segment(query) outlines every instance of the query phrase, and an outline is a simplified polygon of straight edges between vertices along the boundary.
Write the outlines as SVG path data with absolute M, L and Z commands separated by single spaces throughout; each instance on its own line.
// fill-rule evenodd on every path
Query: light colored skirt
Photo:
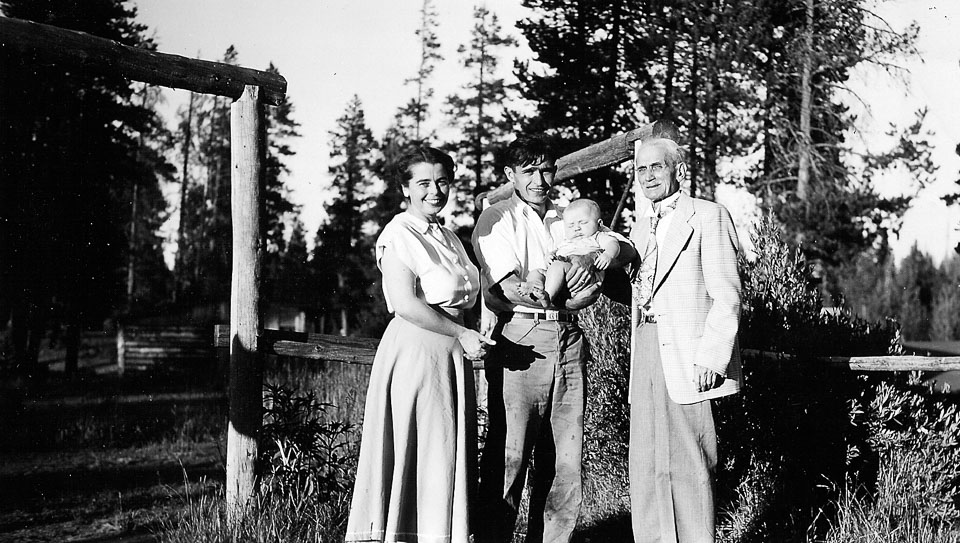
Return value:
M 473 492 L 474 466 L 476 459 L 476 403 L 471 362 L 463 358 L 462 349 L 456 339 L 425 330 L 396 316 L 388 325 L 376 354 L 366 399 L 359 463 L 346 536 L 346 541 L 467 542 L 469 537 L 468 502 Z

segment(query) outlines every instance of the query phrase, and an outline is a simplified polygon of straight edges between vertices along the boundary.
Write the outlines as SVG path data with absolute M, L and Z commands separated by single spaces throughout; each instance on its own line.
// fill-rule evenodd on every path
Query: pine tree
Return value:
M 948 193 L 940 198 L 945 202 L 947 206 L 952 206 L 960 202 L 960 178 L 954 182 L 958 187 L 955 192 Z M 955 254 L 960 255 L 960 242 L 954 248 Z M 958 144 L 955 149 L 955 154 L 960 155 L 960 144 Z M 958 224 L 956 230 L 960 230 L 960 224 Z
M 290 201 L 290 192 L 283 182 L 289 171 L 284 161 L 295 153 L 290 146 L 291 140 L 300 136 L 296 129 L 300 126 L 292 117 L 294 109 L 289 97 L 285 96 L 279 105 L 265 109 L 265 118 L 267 145 L 264 167 L 263 208 L 262 218 L 265 246 L 262 263 L 263 274 L 262 279 L 264 299 L 269 302 L 302 303 L 302 300 L 287 299 L 283 300 L 277 299 L 276 294 L 282 290 L 281 281 L 290 279 L 285 266 L 300 266 L 299 255 L 289 255 L 285 234 L 288 228 L 296 235 L 298 227 L 302 238 L 302 225 L 294 221 L 294 217 L 298 210 Z M 272 73 L 279 73 L 278 69 L 271 63 L 266 70 Z M 306 256 L 305 252 L 302 257 L 305 264 Z M 291 243 L 296 243 L 291 237 Z
M 902 334 L 905 339 L 916 341 L 925 341 L 930 339 L 931 313 L 938 280 L 938 272 L 930 256 L 921 252 L 915 244 L 906 258 L 900 263 L 894 285 L 895 291 L 892 310 L 897 316 L 901 326 Z
M 183 160 L 181 175 L 184 193 L 181 205 L 176 276 L 181 302 L 213 312 L 221 312 L 229 301 L 232 263 L 231 158 L 231 99 L 215 96 L 193 95 L 186 107 L 180 110 L 179 136 Z M 294 109 L 288 96 L 279 105 L 266 108 L 264 118 L 267 140 L 264 168 L 263 206 L 261 219 L 266 250 L 262 260 L 264 289 L 268 290 L 278 274 L 285 230 L 295 210 L 283 181 L 288 172 L 285 160 L 293 154 L 290 144 L 291 139 L 298 137 L 298 123 L 292 118 Z M 240 53 L 231 45 L 224 54 L 221 62 L 237 65 Z M 277 68 L 271 63 L 266 70 L 277 73 Z M 224 315 L 210 314 L 211 318 L 222 318 Z
M 642 121 L 653 118 L 649 112 L 637 111 L 638 90 L 644 86 L 649 76 L 643 69 L 652 59 L 651 50 L 644 26 L 651 21 L 649 5 L 623 0 L 611 2 L 596 0 L 573 2 L 568 0 L 525 0 L 523 5 L 533 10 L 535 16 L 517 23 L 538 63 L 524 62 L 515 66 L 521 96 L 534 104 L 537 112 L 520 127 L 523 132 L 544 134 L 558 138 L 557 151 L 560 155 L 603 140 L 635 127 Z M 610 168 L 574 177 L 573 184 L 579 196 L 592 198 L 600 204 L 604 218 L 610 217 L 628 181 L 622 175 Z
M 330 172 L 334 191 L 334 201 L 326 206 L 327 220 L 319 229 L 313 259 L 319 288 L 324 290 L 325 304 L 338 314 L 340 335 L 348 335 L 358 323 L 358 315 L 371 307 L 372 274 L 376 273 L 371 236 L 373 227 L 370 212 L 376 200 L 369 190 L 373 182 L 373 172 L 375 141 L 372 133 L 367 126 L 361 100 L 355 95 L 347 105 L 345 112 L 337 121 L 337 128 L 331 132 Z
M 415 90 L 415 96 L 397 112 L 395 123 L 398 131 L 406 137 L 407 141 L 419 142 L 429 138 L 431 133 L 426 127 L 429 117 L 430 101 L 435 93 L 430 80 L 437 63 L 444 59 L 439 51 L 440 44 L 436 32 L 438 25 L 438 16 L 433 0 L 423 0 L 420 12 L 421 25 L 415 33 L 419 39 L 421 48 L 419 68 L 416 75 L 406 80 L 405 84 L 413 86 Z
M 155 111 L 162 98 L 159 88 L 141 84 L 136 101 L 146 110 L 155 112 L 136 136 L 138 148 L 136 155 L 137 170 L 131 173 L 133 180 L 128 192 L 130 215 L 127 232 L 127 275 L 126 310 L 131 313 L 154 313 L 163 308 L 168 301 L 173 288 L 173 278 L 163 259 L 163 247 L 160 229 L 167 216 L 167 203 L 160 189 L 159 181 L 174 182 L 176 172 L 175 167 L 166 160 L 176 145 L 173 136 Z
M 419 67 L 416 75 L 406 80 L 404 84 L 412 86 L 416 89 L 414 97 L 406 104 L 398 109 L 393 122 L 387 129 L 378 146 L 380 151 L 371 168 L 376 177 L 388 180 L 392 174 L 393 163 L 410 147 L 421 144 L 433 138 L 434 132 L 427 129 L 430 112 L 430 102 L 434 94 L 431 79 L 436 66 L 443 58 L 439 51 L 440 45 L 436 32 L 438 25 L 438 16 L 433 0 L 422 0 L 420 15 L 420 26 L 415 33 L 419 40 L 421 53 Z M 402 199 L 397 191 L 383 190 L 377 197 L 369 214 L 379 227 L 383 226 L 401 209 Z
M 646 121 L 665 119 L 676 123 L 688 152 L 689 193 L 709 198 L 721 177 L 745 185 L 775 211 L 813 261 L 818 259 L 830 270 L 863 250 L 885 250 L 886 238 L 894 230 L 912 193 L 889 198 L 878 194 L 871 183 L 878 166 L 894 155 L 921 180 L 932 172 L 921 127 L 906 127 L 897 147 L 850 167 L 855 154 L 844 139 L 855 121 L 839 99 L 854 66 L 865 62 L 892 68 L 897 60 L 912 54 L 917 31 L 915 24 L 898 33 L 868 10 L 863 0 L 781 0 L 750 2 L 676 0 L 632 2 L 528 0 L 523 3 L 534 11 L 533 17 L 519 24 L 544 70 L 528 64 L 517 67 L 524 97 L 536 103 L 537 115 L 524 130 L 559 134 L 579 148 Z M 607 199 L 618 187 L 597 174 L 574 181 L 582 194 Z M 738 168 L 722 167 L 731 159 L 738 159 Z
M 493 160 L 496 151 L 514 130 L 512 119 L 505 107 L 510 88 L 498 74 L 499 52 L 502 48 L 515 47 L 517 43 L 513 37 L 504 35 L 497 16 L 482 5 L 473 8 L 474 23 L 469 44 L 461 45 L 458 49 L 463 65 L 472 75 L 470 82 L 462 86 L 460 95 L 447 96 L 447 114 L 450 120 L 449 124 L 460 131 L 462 138 L 450 146 L 456 150 L 461 163 L 466 164 L 471 175 L 460 175 L 463 180 L 473 177 L 471 182 L 457 184 L 471 194 L 466 202 L 472 202 L 474 196 L 487 189 L 497 181 Z
M 40 339 L 48 326 L 66 324 L 75 341 L 82 326 L 99 326 L 107 319 L 116 318 L 127 304 L 128 251 L 131 246 L 144 266 L 159 259 L 157 244 L 149 242 L 162 210 L 156 197 L 165 162 L 156 150 L 159 122 L 156 113 L 134 94 L 141 87 L 117 76 L 68 67 L 47 65 L 5 50 L 0 52 L 0 70 L 4 79 L 0 94 L 0 209 L 0 326 L 12 325 L 15 364 L 25 371 L 34 371 Z M 135 21 L 136 9 L 118 0 L 92 0 L 88 2 L 6 0 L 0 3 L 3 15 L 86 32 L 135 47 L 155 49 L 155 44 L 145 36 L 146 28 Z M 131 240 L 131 202 L 138 203 L 136 236 Z M 146 280 L 140 283 L 143 288 L 163 288 Z M 146 172 L 156 167 L 159 175 Z M 146 275 L 157 272 L 140 269 Z
M 954 255 L 953 257 L 944 261 L 940 268 L 940 280 L 936 290 L 936 296 L 933 302 L 930 336 L 933 341 L 950 341 L 960 339 L 960 257 Z

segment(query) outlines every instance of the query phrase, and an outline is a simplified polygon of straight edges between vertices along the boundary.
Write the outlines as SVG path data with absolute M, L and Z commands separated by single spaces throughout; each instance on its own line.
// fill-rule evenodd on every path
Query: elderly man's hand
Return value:
M 723 382 L 724 378 L 719 374 L 705 367 L 695 364 L 694 366 L 695 372 L 694 379 L 698 392 L 706 392 L 717 387 Z

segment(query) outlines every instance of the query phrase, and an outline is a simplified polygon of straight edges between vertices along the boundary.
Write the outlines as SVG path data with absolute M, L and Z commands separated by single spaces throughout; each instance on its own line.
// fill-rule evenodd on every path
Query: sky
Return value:
M 220 59 L 229 45 L 237 47 L 240 65 L 263 70 L 272 61 L 288 81 L 288 93 L 302 136 L 291 143 L 296 155 L 287 160 L 291 171 L 288 182 L 308 232 L 315 232 L 321 221 L 328 183 L 329 132 L 354 94 L 362 100 L 368 126 L 379 136 L 388 127 L 398 107 L 410 99 L 414 90 L 403 82 L 417 72 L 419 59 L 419 0 L 135 0 L 139 21 L 147 25 L 162 52 L 212 60 Z M 859 116 L 858 133 L 853 135 L 864 148 L 881 149 L 890 143 L 885 133 L 890 123 L 908 124 L 919 107 L 928 106 L 927 127 L 933 132 L 934 160 L 940 167 L 936 181 L 920 192 L 905 216 L 900 239 L 893 242 L 896 256 L 903 257 L 915 242 L 938 262 L 960 241 L 960 209 L 947 209 L 939 196 L 958 187 L 952 183 L 960 177 L 960 159 L 953 150 L 960 141 L 960 109 L 955 103 L 960 85 L 960 3 L 955 0 L 894 0 L 881 3 L 877 11 L 896 29 L 916 19 L 921 28 L 917 56 L 907 62 L 898 80 L 873 70 L 860 70 L 850 85 L 855 94 L 846 98 Z M 439 101 L 467 81 L 468 76 L 460 66 L 456 48 L 469 39 L 473 3 L 462 0 L 435 0 L 439 23 L 437 32 L 444 58 L 434 73 L 434 117 L 439 117 Z M 527 13 L 518 0 L 490 0 L 486 6 L 499 16 L 505 31 L 522 41 L 515 55 L 526 59 L 532 55 L 513 24 Z M 176 109 L 186 103 L 187 92 L 166 90 L 167 102 L 163 110 L 172 127 Z M 909 184 L 900 173 L 883 179 L 881 189 L 892 194 Z M 508 79 L 511 61 L 501 62 Z M 742 194 L 731 202 L 743 202 Z

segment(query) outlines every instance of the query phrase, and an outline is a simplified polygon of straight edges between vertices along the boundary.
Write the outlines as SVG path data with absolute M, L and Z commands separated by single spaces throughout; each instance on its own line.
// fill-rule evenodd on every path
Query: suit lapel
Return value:
M 691 198 L 681 192 L 663 246 L 658 247 L 659 256 L 654 282 L 653 291 L 656 292 L 675 263 L 681 251 L 691 236 L 694 229 L 688 224 L 695 212 Z

